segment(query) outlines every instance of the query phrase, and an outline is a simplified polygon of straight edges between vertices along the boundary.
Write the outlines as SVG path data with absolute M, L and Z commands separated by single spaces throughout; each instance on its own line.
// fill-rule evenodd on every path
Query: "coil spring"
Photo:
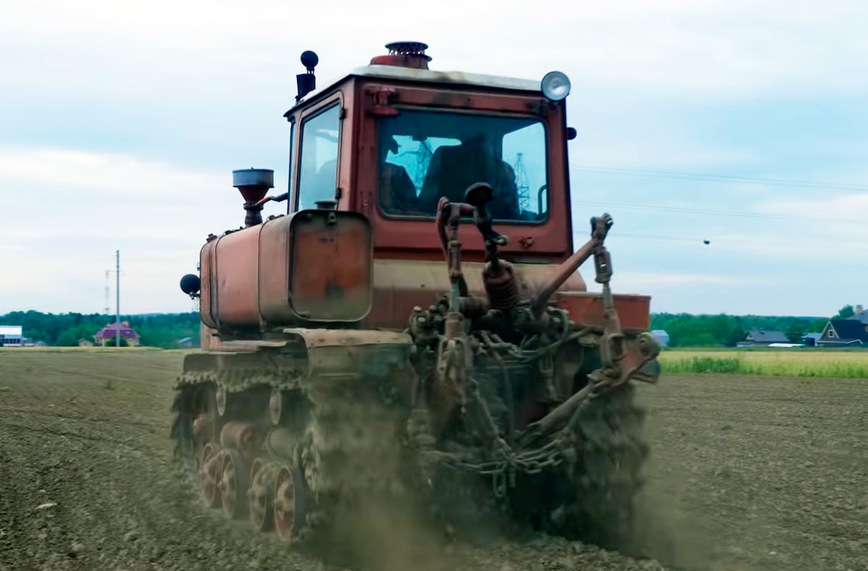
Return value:
M 506 311 L 510 310 L 518 304 L 519 298 L 518 285 L 512 273 L 507 270 L 495 275 L 486 275 L 484 281 L 486 291 L 492 308 L 502 311 Z

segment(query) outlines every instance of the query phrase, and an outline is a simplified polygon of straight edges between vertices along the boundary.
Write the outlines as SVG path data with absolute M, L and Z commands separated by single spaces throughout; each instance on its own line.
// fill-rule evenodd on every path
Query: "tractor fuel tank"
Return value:
M 206 243 L 200 253 L 201 288 L 200 315 L 204 324 L 217 330 L 244 329 L 264 330 L 273 327 L 321 322 L 358 322 L 370 312 L 372 300 L 372 243 L 370 223 L 359 213 L 330 210 L 306 210 L 291 215 L 272 218 L 264 223 L 225 234 Z

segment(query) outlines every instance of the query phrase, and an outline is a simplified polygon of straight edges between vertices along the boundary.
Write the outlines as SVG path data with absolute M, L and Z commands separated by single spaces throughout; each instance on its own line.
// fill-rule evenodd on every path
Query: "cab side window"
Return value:
M 297 210 L 315 208 L 315 202 L 323 200 L 333 200 L 335 196 L 340 132 L 340 105 L 337 104 L 301 123 L 300 164 L 298 186 L 298 199 Z

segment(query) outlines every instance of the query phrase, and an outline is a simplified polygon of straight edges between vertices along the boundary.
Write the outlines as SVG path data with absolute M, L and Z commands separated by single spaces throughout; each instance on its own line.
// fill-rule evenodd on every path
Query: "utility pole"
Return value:
M 105 281 L 104 304 L 104 313 L 109 316 L 110 308 L 109 299 L 110 299 L 109 295 L 110 289 L 109 284 L 110 270 L 105 270 Z
M 119 265 L 119 250 L 116 250 L 116 348 L 121 348 L 120 339 L 120 324 L 119 301 L 120 297 L 119 290 L 119 278 L 120 274 Z

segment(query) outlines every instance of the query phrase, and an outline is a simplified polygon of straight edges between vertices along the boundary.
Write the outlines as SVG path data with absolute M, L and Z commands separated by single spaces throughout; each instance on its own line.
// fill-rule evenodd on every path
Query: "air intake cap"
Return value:
M 244 199 L 244 208 L 246 212 L 245 226 L 252 226 L 262 223 L 261 213 L 262 207 L 258 202 L 265 197 L 269 189 L 273 188 L 273 170 L 267 169 L 251 169 L 233 170 L 233 184 L 241 193 Z

